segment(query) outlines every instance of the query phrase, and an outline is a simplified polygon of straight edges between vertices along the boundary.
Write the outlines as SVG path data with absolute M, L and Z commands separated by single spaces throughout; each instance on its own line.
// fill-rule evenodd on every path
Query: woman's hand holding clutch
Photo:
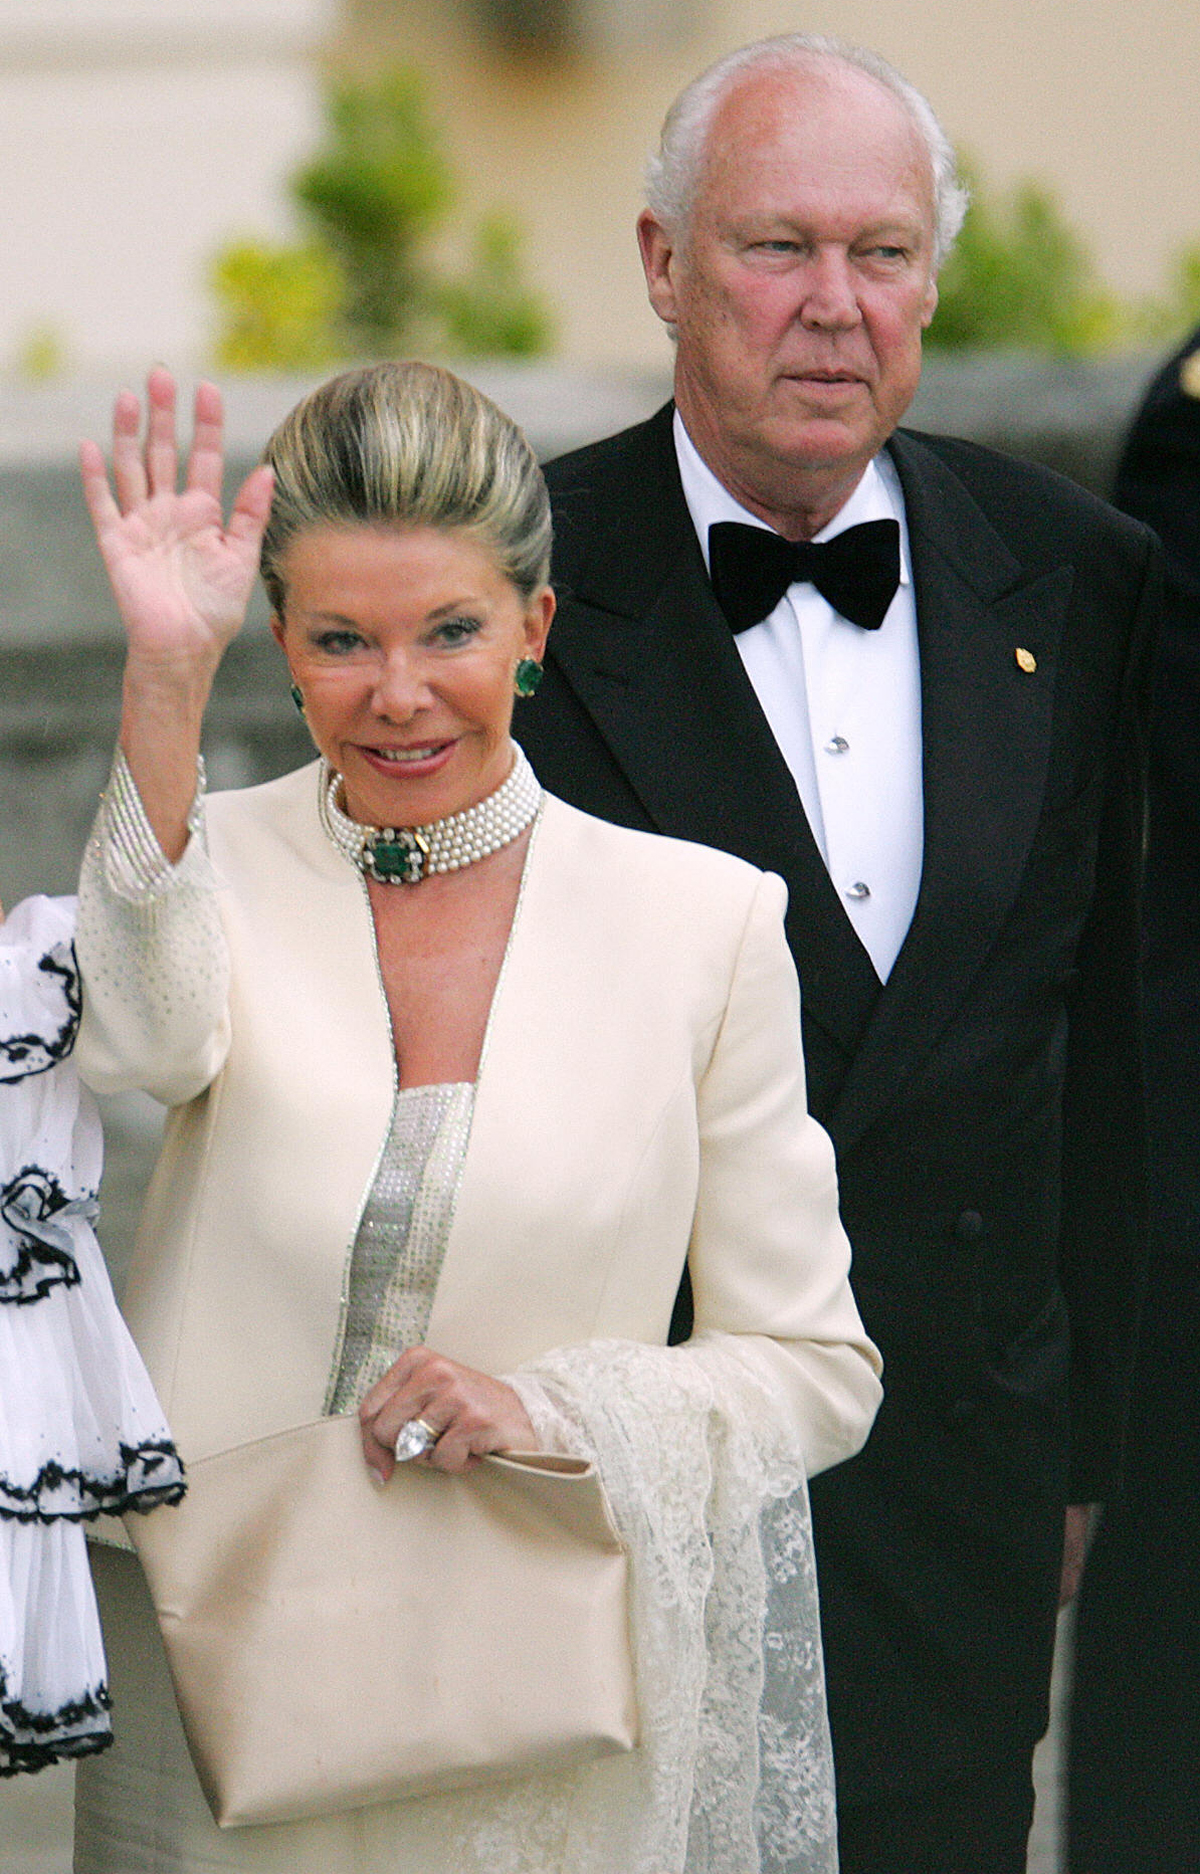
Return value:
M 491 1451 L 530 1450 L 537 1445 L 533 1427 L 516 1392 L 504 1382 L 467 1368 L 420 1345 L 409 1348 L 364 1398 L 359 1408 L 364 1454 L 369 1469 L 384 1483 L 390 1477 L 397 1461 L 397 1440 L 405 1433 L 401 1451 L 446 1472 L 458 1475 Z

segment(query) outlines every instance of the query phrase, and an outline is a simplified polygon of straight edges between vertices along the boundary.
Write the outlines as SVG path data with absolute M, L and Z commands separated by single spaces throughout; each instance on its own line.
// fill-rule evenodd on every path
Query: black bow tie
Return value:
M 734 633 L 740 633 L 767 617 L 793 582 L 810 582 L 842 617 L 868 630 L 880 628 L 900 581 L 899 526 L 893 518 L 853 525 L 825 543 L 791 542 L 772 532 L 742 523 L 721 521 L 709 528 L 710 577 L 717 599 Z

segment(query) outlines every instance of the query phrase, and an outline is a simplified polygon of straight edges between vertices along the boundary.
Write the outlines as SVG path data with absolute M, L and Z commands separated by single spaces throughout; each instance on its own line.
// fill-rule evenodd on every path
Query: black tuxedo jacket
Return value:
M 1103 1496 L 1117 1459 L 1142 1257 L 1143 1165 L 1136 989 L 1137 893 L 1142 818 L 1140 704 L 1154 584 L 1151 536 L 1061 479 L 961 442 L 899 433 L 890 446 L 906 497 L 921 653 L 925 821 L 924 871 L 914 921 L 887 985 L 882 988 L 829 880 L 792 782 L 713 597 L 679 482 L 668 407 L 647 423 L 551 464 L 559 605 L 542 692 L 519 711 L 516 733 L 549 789 L 617 821 L 723 847 L 782 875 L 791 890 L 787 927 L 801 982 L 810 1106 L 834 1138 L 859 1307 L 885 1358 L 885 1402 L 865 1453 L 813 1485 L 827 1665 L 841 1801 L 866 1800 L 897 1784 L 952 1776 L 1003 1741 L 1036 1736 L 1044 1726 L 1064 1502 Z

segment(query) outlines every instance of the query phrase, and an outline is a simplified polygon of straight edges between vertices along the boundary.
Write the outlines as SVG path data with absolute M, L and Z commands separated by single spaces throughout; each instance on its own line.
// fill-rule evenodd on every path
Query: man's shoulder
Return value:
M 959 437 L 905 428 L 899 429 L 887 445 L 905 480 L 916 477 L 927 483 L 931 475 L 952 477 L 986 511 L 1011 516 L 1013 525 L 1100 527 L 1135 535 L 1138 528 L 1110 504 L 1053 469 Z M 666 488 L 673 488 L 679 479 L 671 427 L 673 405 L 667 404 L 647 420 L 565 454 L 546 465 L 545 472 L 557 520 L 587 516 L 591 524 L 636 502 L 643 526 Z
M 1175 352 L 1160 366 L 1145 392 L 1139 408 L 1139 417 L 1153 416 L 1170 408 L 1193 422 L 1200 422 L 1200 326 L 1194 328 Z
M 1032 496 L 1065 498 L 1069 502 L 1079 497 L 1085 505 L 1103 509 L 1105 504 L 1064 475 L 1044 465 L 968 439 L 944 433 L 924 431 L 905 426 L 898 429 L 887 446 L 898 459 L 916 464 L 929 457 L 945 465 L 972 489 L 996 484 L 1010 491 L 1028 490 Z
M 673 405 L 667 404 L 648 420 L 576 450 L 553 461 L 545 469 L 554 519 L 554 576 L 566 590 L 589 579 L 594 568 L 601 566 L 606 589 L 618 575 L 639 582 L 649 571 L 672 562 L 690 526 L 679 474 L 672 432 Z
M 633 473 L 662 468 L 675 460 L 671 430 L 673 404 L 667 403 L 646 420 L 587 444 L 554 459 L 545 465 L 544 473 L 553 498 L 557 499 L 599 485 L 608 488 L 625 481 Z
M 923 491 L 949 478 L 982 510 L 1005 538 L 1033 544 L 1041 540 L 1069 549 L 1076 543 L 1105 535 L 1144 550 L 1147 531 L 1095 494 L 1055 470 L 964 438 L 902 428 L 892 438 L 888 448 L 909 490 L 918 481 Z

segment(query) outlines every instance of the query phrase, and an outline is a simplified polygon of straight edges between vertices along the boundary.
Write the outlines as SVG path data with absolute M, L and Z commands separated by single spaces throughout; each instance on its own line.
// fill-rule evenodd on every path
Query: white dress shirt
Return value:
M 879 631 L 870 631 L 846 621 L 809 582 L 795 582 L 766 619 L 736 636 L 737 647 L 772 731 L 794 777 L 814 838 L 855 930 L 884 982 L 891 971 L 915 911 L 923 858 L 923 810 L 920 663 L 904 501 L 894 466 L 882 453 L 868 467 L 856 490 L 815 540 L 827 541 L 851 525 L 891 517 L 900 523 L 900 585 Z M 729 520 L 765 528 L 764 522 L 738 504 L 699 456 L 676 411 L 674 437 L 685 497 L 708 566 L 708 530 L 716 521 Z

